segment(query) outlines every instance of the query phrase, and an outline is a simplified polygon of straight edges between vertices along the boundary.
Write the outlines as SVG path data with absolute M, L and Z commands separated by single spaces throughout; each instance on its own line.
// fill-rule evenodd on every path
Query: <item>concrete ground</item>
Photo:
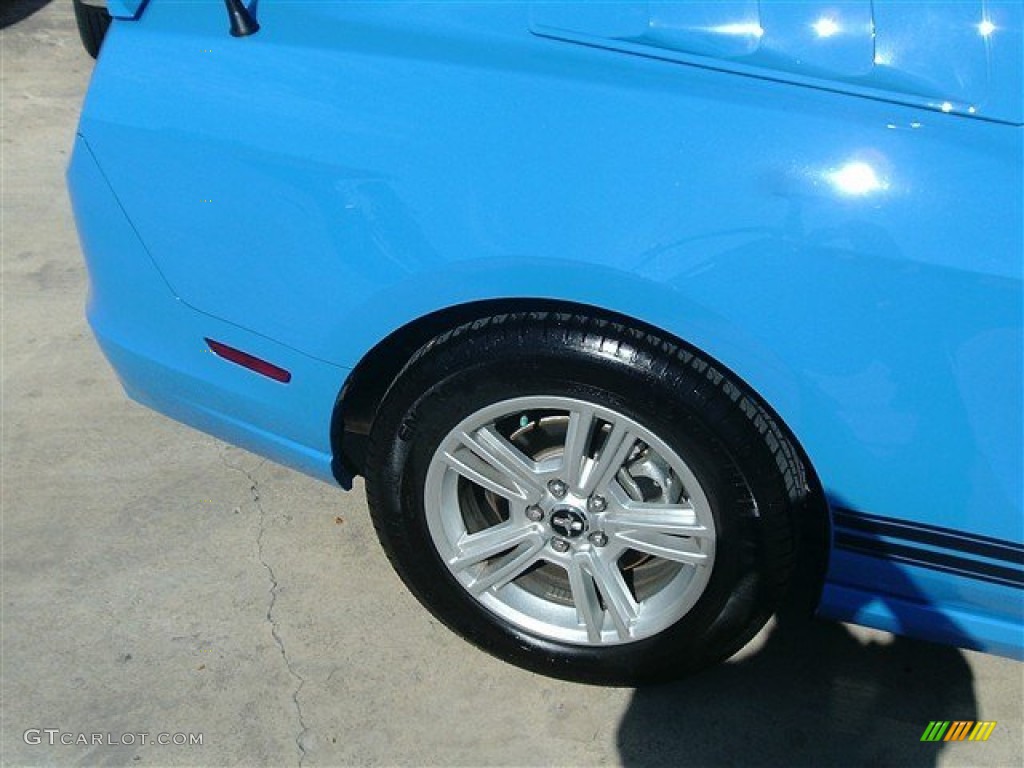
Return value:
M 126 400 L 82 319 L 86 280 L 62 177 L 92 62 L 78 45 L 70 1 L 4 0 L 2 44 L 2 533 L 2 736 L 0 760 L 4 765 L 800 765 L 1021 766 L 1022 744 L 1022 666 L 1014 662 L 831 624 L 772 626 L 740 659 L 683 683 L 639 691 L 579 686 L 535 676 L 490 658 L 446 631 L 405 592 L 374 540 L 361 487 L 347 494 L 177 425 Z M 999 723 L 988 743 L 921 744 L 926 723 L 938 719 L 994 720 Z M 153 745 L 160 734 L 201 734 L 202 745 Z M 118 743 L 61 745 L 82 735 Z

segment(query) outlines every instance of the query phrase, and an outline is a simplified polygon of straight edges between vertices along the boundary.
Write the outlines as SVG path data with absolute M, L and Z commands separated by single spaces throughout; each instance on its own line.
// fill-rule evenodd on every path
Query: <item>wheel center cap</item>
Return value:
M 562 507 L 554 510 L 550 517 L 550 525 L 552 529 L 562 536 L 568 538 L 575 538 L 580 536 L 587 530 L 587 519 L 580 511 L 570 507 Z

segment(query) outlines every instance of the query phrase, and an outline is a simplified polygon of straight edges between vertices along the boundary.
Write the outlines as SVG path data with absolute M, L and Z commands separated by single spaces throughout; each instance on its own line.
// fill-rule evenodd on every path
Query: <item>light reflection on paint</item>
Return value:
M 834 19 L 826 17 L 822 17 L 815 22 L 812 27 L 818 36 L 822 38 L 828 38 L 838 33 L 841 29 L 839 25 Z
M 764 30 L 758 23 L 734 23 L 732 24 L 719 25 L 711 28 L 712 32 L 719 34 L 733 36 L 751 36 L 761 38 L 764 34 Z
M 834 171 L 827 173 L 825 177 L 838 192 L 850 196 L 864 196 L 876 192 L 882 191 L 888 188 L 888 183 L 879 178 L 873 167 L 865 162 L 858 161 L 849 163 Z
M 988 37 L 997 29 L 994 23 L 987 19 L 983 19 L 977 26 L 977 29 L 980 35 L 984 37 Z

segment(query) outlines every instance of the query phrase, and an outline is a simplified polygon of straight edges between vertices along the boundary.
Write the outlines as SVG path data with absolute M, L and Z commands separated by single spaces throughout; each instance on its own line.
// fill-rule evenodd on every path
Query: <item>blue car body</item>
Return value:
M 481 304 L 509 309 L 559 305 L 600 309 L 672 334 L 719 361 L 765 400 L 799 443 L 828 500 L 832 540 L 819 612 L 825 616 L 1021 658 L 1024 648 L 1024 437 L 1022 258 L 1024 251 L 1024 3 L 1012 2 L 448 3 L 259 1 L 257 35 L 231 37 L 220 0 L 185 2 L 112 3 L 114 20 L 92 79 L 69 172 L 69 184 L 91 280 L 87 314 L 97 337 L 130 396 L 166 414 L 322 479 L 349 481 L 337 425 L 339 396 L 352 374 L 397 334 Z M 287 383 L 215 354 L 210 339 L 289 373 Z

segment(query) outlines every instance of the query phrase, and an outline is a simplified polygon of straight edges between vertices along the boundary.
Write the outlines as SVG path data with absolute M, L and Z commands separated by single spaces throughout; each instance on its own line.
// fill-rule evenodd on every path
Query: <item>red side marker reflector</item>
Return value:
M 291 379 L 291 373 L 286 370 L 266 361 L 242 351 L 216 341 L 206 338 L 205 340 L 212 352 L 220 357 L 244 367 L 279 382 L 288 383 Z

